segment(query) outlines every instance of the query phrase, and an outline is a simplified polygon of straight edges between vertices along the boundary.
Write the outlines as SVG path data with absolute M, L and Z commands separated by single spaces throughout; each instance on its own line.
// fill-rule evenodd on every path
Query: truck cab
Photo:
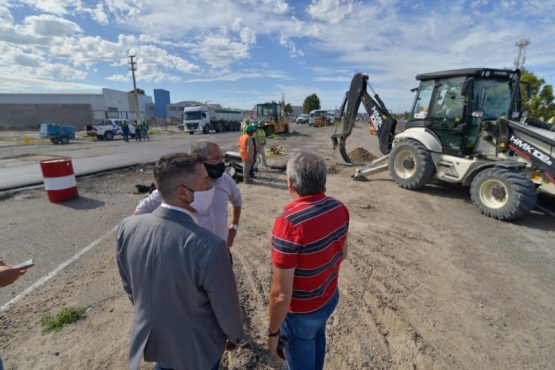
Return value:
M 209 107 L 205 106 L 194 106 L 190 107 L 184 107 L 184 117 L 182 126 L 185 132 L 192 134 L 198 132 L 209 133 L 211 127 L 210 116 L 210 112 Z

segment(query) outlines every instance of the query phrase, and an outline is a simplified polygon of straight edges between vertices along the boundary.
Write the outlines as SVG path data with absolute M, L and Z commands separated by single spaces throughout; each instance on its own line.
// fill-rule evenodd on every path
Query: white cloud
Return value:
M 105 25 L 109 23 L 108 15 L 106 13 L 103 4 L 99 2 L 100 3 L 97 3 L 95 8 L 91 9 L 87 9 L 86 11 L 90 13 L 91 17 L 100 24 Z
M 239 33 L 242 42 L 248 44 L 254 44 L 256 41 L 256 32 L 249 27 L 245 26 L 244 21 L 241 17 L 237 17 L 232 23 L 231 30 Z
M 289 39 L 284 35 L 280 35 L 279 39 L 280 45 L 284 46 L 290 50 L 290 55 L 293 57 L 301 56 L 301 58 L 304 54 L 302 50 L 298 50 L 296 47 L 294 42 Z
M 3 6 L 0 6 L 0 24 L 2 28 L 12 25 L 14 20 L 13 16 L 7 8 Z
M 248 27 L 244 27 L 240 32 L 240 35 L 241 41 L 247 44 L 252 44 L 256 43 L 256 32 L 252 29 Z
M 58 15 L 62 16 L 67 14 L 66 6 L 68 5 L 68 2 L 61 0 L 38 0 L 36 1 L 30 1 L 27 3 L 31 4 L 38 9 L 44 12 Z
M 70 35 L 82 32 L 82 30 L 78 24 L 53 15 L 41 15 L 37 16 L 30 16 L 24 19 L 25 26 L 33 33 L 45 37 L 53 37 Z
M 352 0 L 313 0 L 309 6 L 307 10 L 310 15 L 315 19 L 327 22 L 333 25 L 339 23 L 347 15 L 353 11 L 353 4 Z
M 514 42 L 528 37 L 532 42 L 528 49 L 526 65 L 538 68 L 539 76 L 551 84 L 555 83 L 555 55 L 549 51 L 555 34 L 550 15 L 555 11 L 555 2 L 504 0 L 472 0 L 461 4 L 449 0 L 436 0 L 433 8 L 442 10 L 436 12 L 424 3 L 405 0 L 356 1 L 352 0 L 187 0 L 104 0 L 97 2 L 77 0 L 0 0 L 0 45 L 4 45 L 0 59 L 0 75 L 30 72 L 31 66 L 43 73 L 43 78 L 80 79 L 93 77 L 113 81 L 130 81 L 128 55 L 135 53 L 138 63 L 137 77 L 144 82 L 172 82 L 249 81 L 266 77 L 272 82 L 264 87 L 274 93 L 287 89 L 302 94 L 307 91 L 319 92 L 322 102 L 331 105 L 343 95 L 355 70 L 369 74 L 373 85 L 390 109 L 408 109 L 413 96 L 407 90 L 417 84 L 414 77 L 417 73 L 472 66 L 511 67 L 517 52 Z M 279 79 L 292 82 L 290 87 L 274 85 Z M 296 83 L 295 79 L 309 78 L 308 82 Z
M 248 58 L 249 56 L 249 50 L 248 45 L 237 42 L 235 42 L 228 38 L 223 36 L 209 36 L 200 43 L 198 50 L 191 50 L 191 52 L 201 57 L 205 61 L 213 67 L 226 67 L 238 60 Z

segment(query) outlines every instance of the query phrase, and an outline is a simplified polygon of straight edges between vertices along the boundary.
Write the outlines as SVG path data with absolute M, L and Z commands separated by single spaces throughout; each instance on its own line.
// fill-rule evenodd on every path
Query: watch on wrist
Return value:
M 238 231 L 239 229 L 239 225 L 235 224 L 231 224 L 233 225 L 229 225 L 231 226 L 229 227 L 235 231 Z
M 267 335 L 270 337 L 275 337 L 279 335 L 280 331 L 279 327 L 278 330 L 274 333 L 271 332 L 268 324 L 267 327 Z

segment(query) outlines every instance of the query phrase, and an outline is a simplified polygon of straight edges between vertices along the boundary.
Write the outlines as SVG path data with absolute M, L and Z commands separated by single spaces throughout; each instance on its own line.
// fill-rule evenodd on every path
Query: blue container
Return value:
M 73 126 L 65 125 L 53 124 L 43 123 L 40 127 L 39 137 L 44 138 L 49 138 L 54 145 L 59 143 L 64 144 L 68 144 L 70 139 L 75 139 L 75 134 Z

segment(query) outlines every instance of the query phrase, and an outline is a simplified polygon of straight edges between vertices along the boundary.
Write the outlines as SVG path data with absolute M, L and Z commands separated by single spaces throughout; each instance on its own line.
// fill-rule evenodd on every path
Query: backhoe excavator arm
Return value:
M 343 129 L 341 133 L 334 133 L 332 136 L 334 155 L 337 161 L 342 162 L 335 154 L 338 148 L 345 165 L 346 164 L 353 164 L 346 151 L 345 146 L 347 137 L 351 134 L 361 102 L 362 103 L 368 115 L 370 123 L 374 128 L 377 134 L 379 141 L 379 147 L 382 154 L 388 154 L 391 149 L 391 145 L 396 127 L 397 122 L 391 115 L 381 100 L 368 83 L 368 76 L 361 73 L 356 73 L 352 80 L 350 88 L 346 93 L 345 97 L 341 106 L 339 119 L 344 118 Z M 367 91 L 367 86 L 372 90 L 374 97 L 370 96 Z

